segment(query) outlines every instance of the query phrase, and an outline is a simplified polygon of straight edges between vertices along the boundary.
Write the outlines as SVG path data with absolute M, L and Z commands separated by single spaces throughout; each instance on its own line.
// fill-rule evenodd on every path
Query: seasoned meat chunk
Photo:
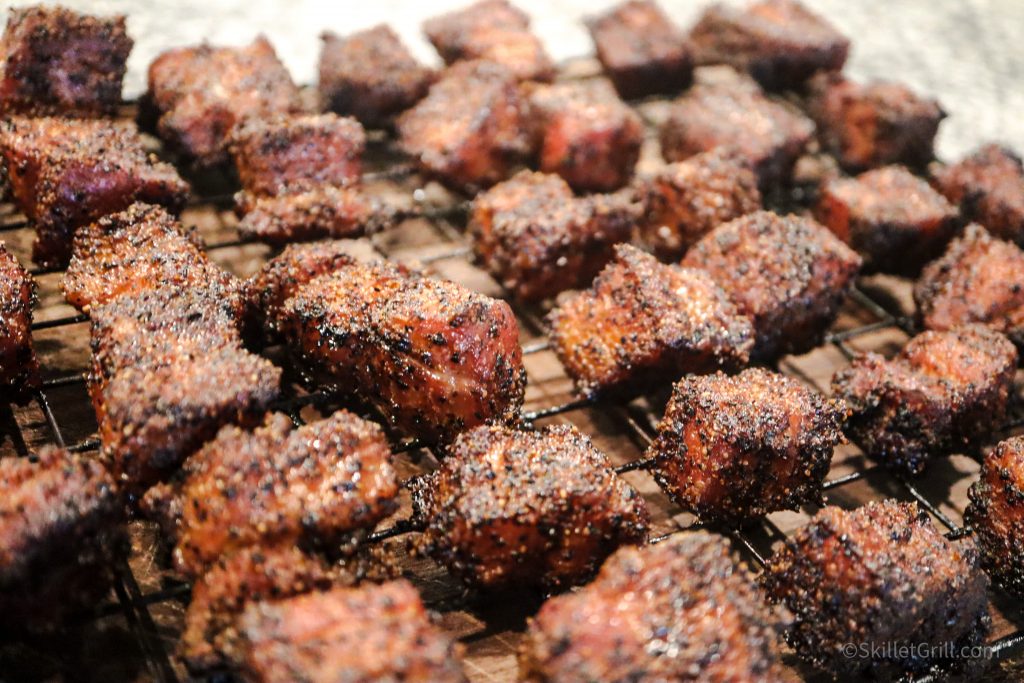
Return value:
M 520 94 L 515 78 L 507 68 L 493 62 L 475 61 L 456 64 L 447 70 L 431 88 L 426 98 L 400 116 L 397 122 L 400 146 L 415 159 L 423 170 L 446 183 L 461 189 L 491 185 L 510 176 L 517 165 L 521 165 L 532 152 L 533 143 L 531 137 L 527 103 Z
M 461 434 L 437 471 L 421 482 L 414 498 L 415 516 L 426 523 L 422 551 L 438 560 L 469 585 L 482 589 L 505 589 L 534 586 L 554 589 L 586 581 L 604 559 L 620 545 L 645 542 L 649 516 L 643 498 L 612 470 L 606 456 L 595 448 L 589 438 L 571 426 L 562 425 L 527 431 L 498 426 L 482 427 Z
M 1024 245 L 1024 168 L 1019 157 L 1008 149 L 994 145 L 986 145 L 957 163 L 937 170 L 935 174 L 935 184 L 950 201 L 960 206 L 961 211 L 966 220 L 979 222 L 995 235 Z
M 31 119 L 15 117 L 0 121 L 0 156 L 8 178 L 13 200 L 34 224 L 37 234 L 33 257 L 37 264 L 46 267 L 64 267 L 70 257 L 72 240 L 76 229 L 107 214 L 123 210 L 137 201 L 163 205 L 173 212 L 181 211 L 188 196 L 189 188 L 170 164 L 156 161 L 146 151 L 134 125 L 118 122 L 48 118 Z
M 626 0 L 601 15 L 589 18 L 585 22 L 594 44 L 604 72 L 623 98 L 634 98 L 655 94 L 670 94 L 688 87 L 692 80 L 693 64 L 692 53 L 685 36 L 656 3 L 648 0 Z
M 468 227 L 477 259 L 497 279 L 520 300 L 537 301 L 553 296 L 564 290 L 588 284 L 613 254 L 613 245 L 630 240 L 634 212 L 624 196 L 594 195 L 576 199 L 567 184 L 559 176 L 523 171 L 510 179 L 475 197 Z
M 788 181 L 794 164 L 812 138 L 815 128 L 813 122 L 805 116 L 746 87 L 723 83 L 702 83 L 696 85 L 671 105 L 669 115 L 660 129 L 662 152 L 667 161 L 682 161 L 696 154 L 721 147 L 728 148 L 753 168 L 762 188 L 780 185 Z
M 890 273 L 915 276 L 926 263 L 939 256 L 960 225 L 957 209 L 924 181 L 900 166 L 888 166 L 861 174 L 855 178 L 836 178 L 823 184 L 815 214 L 819 221 L 860 254 L 863 258 L 865 271 Z
M 652 471 L 660 486 L 682 507 L 697 514 L 702 521 L 738 526 L 772 512 L 821 502 L 822 483 L 829 469 L 834 447 L 842 441 L 843 407 L 790 378 L 761 368 L 750 368 L 731 378 L 721 373 L 703 377 L 685 377 L 676 385 L 648 455 L 656 460 Z
M 6 248 L 4 243 L 0 241 L 0 393 L 3 397 L 0 403 L 11 401 L 21 402 L 27 399 L 30 392 L 39 383 L 39 365 L 34 351 L 31 332 L 32 322 L 32 308 L 36 298 L 36 287 L 34 281 L 17 260 Z
M 1017 597 L 1024 595 L 1024 512 L 1024 436 L 1015 436 L 999 443 L 984 459 L 980 477 L 969 489 L 970 503 L 965 513 L 965 522 L 970 525 L 980 550 L 982 565 L 990 577 Z
M 820 342 L 851 288 L 861 264 L 859 256 L 816 222 L 793 215 L 781 216 L 765 211 L 759 211 L 723 224 L 708 234 L 693 246 L 682 261 L 681 265 L 705 270 L 736 304 L 740 312 L 752 318 L 756 339 L 752 357 L 766 359 L 787 353 L 804 353 Z
M 619 245 L 614 260 L 598 275 L 591 288 L 561 304 L 548 316 L 553 347 L 580 395 L 587 397 L 611 395 L 627 397 L 687 374 L 701 374 L 720 368 L 734 369 L 746 364 L 753 341 L 753 326 L 708 276 L 699 270 L 662 264 L 649 255 L 629 245 Z
M 251 118 L 270 118 L 278 115 L 302 112 L 303 108 L 299 90 L 267 39 L 261 35 L 248 45 L 243 47 L 215 47 L 207 44 L 171 49 L 159 55 L 148 67 L 148 86 L 144 106 L 155 120 L 157 133 L 170 145 L 201 167 L 217 166 L 228 161 L 228 137 L 235 125 Z
M 529 16 L 506 0 L 480 0 L 465 8 L 434 17 L 423 23 L 424 33 L 448 65 L 458 61 L 482 59 L 499 63 L 510 71 L 520 80 L 550 81 L 554 75 L 554 65 L 541 43 L 531 31 Z
M 525 378 L 516 320 L 508 304 L 470 291 L 454 283 L 427 279 L 388 263 L 369 265 L 353 264 L 305 284 L 282 306 L 280 329 L 291 352 L 312 381 L 357 397 L 373 405 L 394 431 L 430 442 L 448 442 L 461 431 L 485 423 L 502 423 L 516 420 L 523 399 Z
M 922 472 L 931 457 L 969 446 L 998 427 L 1005 418 L 1018 358 L 1017 350 L 1003 335 L 979 325 L 967 325 L 942 332 L 928 331 L 913 338 L 896 357 L 888 360 L 875 353 L 861 355 L 847 368 L 838 372 L 833 380 L 834 393 L 845 401 L 851 413 L 846 426 L 848 435 L 870 456 L 896 470 L 916 474 Z
M 771 599 L 785 604 L 796 618 L 787 638 L 801 656 L 826 669 L 851 675 L 870 670 L 883 680 L 891 680 L 904 671 L 923 673 L 936 664 L 967 668 L 982 662 L 960 658 L 948 662 L 929 652 L 953 652 L 983 644 L 990 627 L 986 591 L 989 582 L 980 567 L 977 549 L 972 539 L 947 540 L 918 505 L 891 501 L 869 503 L 851 512 L 828 506 L 772 556 L 762 580 Z M 892 648 L 892 644 L 925 644 L 908 657 L 905 648 Z M 857 645 L 857 656 L 850 657 L 850 644 Z
M 32 115 L 59 114 L 65 116 L 114 114 L 121 101 L 122 81 L 126 71 L 126 62 L 134 41 L 127 35 L 125 16 L 99 17 L 81 14 L 65 8 L 38 5 L 11 9 L 4 34 L 0 39 L 0 114 L 23 113 Z
M 341 672 L 352 683 L 466 683 L 460 660 L 461 650 L 451 637 L 433 625 L 416 589 L 405 580 L 354 588 L 340 587 L 324 593 L 314 593 L 283 600 L 251 604 L 239 620 L 243 679 L 254 683 L 337 683 Z
M 650 176 L 640 178 L 633 184 L 643 207 L 643 214 L 637 225 L 638 238 L 662 259 L 673 260 L 680 258 L 691 245 L 720 224 L 760 209 L 762 204 L 756 176 L 742 160 L 727 150 L 719 148 L 690 157 L 682 162 L 669 164 Z
M 785 623 L 783 611 L 767 608 L 750 570 L 732 560 L 727 542 L 721 537 L 704 532 L 682 533 L 651 546 L 619 549 L 605 562 L 595 580 L 577 592 L 550 598 L 530 622 L 520 654 L 520 673 L 528 683 L 557 683 L 691 681 L 778 683 L 782 680 L 776 641 Z
M 840 71 L 846 61 L 850 42 L 829 23 L 795 0 L 761 0 L 741 9 L 720 4 L 709 7 L 688 35 L 698 62 L 704 64 L 728 64 L 748 73 L 768 90 L 799 89 L 816 71 Z
M 279 246 L 293 242 L 325 238 L 353 237 L 377 231 L 389 225 L 395 220 L 396 212 L 361 188 L 321 185 L 276 196 L 254 196 L 244 191 L 236 195 L 237 210 L 242 216 L 237 228 L 241 237 Z
M 0 610 L 4 611 L 0 632 L 27 630 L 48 630 L 94 606 L 110 591 L 113 579 L 112 568 L 127 555 L 127 539 L 122 520 L 123 508 L 112 478 L 96 460 L 83 458 L 54 447 L 46 447 L 31 458 L 10 457 L 0 459 L 0 581 Z
M 389 123 L 393 116 L 409 108 L 425 96 L 436 75 L 434 70 L 423 65 L 413 57 L 396 33 L 387 25 L 382 24 L 342 37 L 327 31 L 320 36 L 323 44 L 319 61 L 319 90 L 322 101 L 327 108 L 339 114 L 353 116 L 366 126 L 381 127 Z

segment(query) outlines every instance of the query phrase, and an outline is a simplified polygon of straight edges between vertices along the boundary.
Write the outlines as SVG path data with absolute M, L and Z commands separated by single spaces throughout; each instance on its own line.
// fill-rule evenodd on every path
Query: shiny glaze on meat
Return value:
M 1024 596 L 1024 436 L 1015 436 L 1000 442 L 984 459 L 979 479 L 971 486 L 968 494 L 970 502 L 965 512 L 965 522 L 970 526 L 981 552 L 982 565 L 990 577 L 1016 597 Z
M 34 281 L 17 260 L 7 249 L 4 243 L 0 241 L 0 393 L 3 397 L 0 402 L 21 402 L 27 399 L 31 390 L 39 384 L 39 366 L 33 346 L 31 329 L 32 323 L 32 309 L 36 299 L 36 286 Z

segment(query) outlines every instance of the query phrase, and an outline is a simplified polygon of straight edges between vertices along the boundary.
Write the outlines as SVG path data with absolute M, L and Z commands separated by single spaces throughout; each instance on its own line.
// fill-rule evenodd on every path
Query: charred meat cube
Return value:
M 497 279 L 520 300 L 536 301 L 553 296 L 564 290 L 587 284 L 612 256 L 614 244 L 630 240 L 633 212 L 626 198 L 595 195 L 576 199 L 567 184 L 559 176 L 523 171 L 512 178 L 477 196 L 474 201 L 469 226 L 477 259 Z
M 417 161 L 424 171 L 457 188 L 487 187 L 510 176 L 516 166 L 526 161 L 533 149 L 527 104 L 520 93 L 514 75 L 506 68 L 493 62 L 476 61 L 457 64 L 447 70 L 431 88 L 426 98 L 400 116 L 397 122 L 400 146 Z
M 965 522 L 970 525 L 980 550 L 982 564 L 989 576 L 1017 597 L 1024 595 L 1024 512 L 1024 437 L 1016 436 L 999 443 L 984 459 L 980 477 L 969 489 L 970 503 L 965 513 Z
M 17 260 L 6 248 L 4 243 L 0 241 L 0 393 L 4 398 L 0 403 L 26 400 L 31 389 L 37 386 L 39 381 L 39 365 L 33 347 L 31 330 L 32 324 L 32 308 L 36 298 L 36 287 L 34 281 Z
M 927 331 L 913 338 L 895 358 L 888 360 L 875 353 L 862 354 L 847 368 L 837 373 L 833 381 L 834 393 L 845 401 L 851 413 L 846 426 L 847 433 L 867 454 L 893 469 L 912 474 L 921 473 L 931 457 L 969 446 L 1001 425 L 1005 417 L 1019 355 L 1012 343 L 999 333 L 979 325 L 968 325 L 943 332 Z
M 414 497 L 414 517 L 427 523 L 421 550 L 439 561 L 472 587 L 495 590 L 519 587 L 563 588 L 586 580 L 609 554 L 620 545 L 642 543 L 647 539 L 648 510 L 641 496 L 613 471 L 605 455 L 595 448 L 590 439 L 571 426 L 560 425 L 529 432 L 500 426 L 480 427 L 460 435 L 439 469 L 420 482 Z
M 636 193 L 643 207 L 643 214 L 637 225 L 639 239 L 662 259 L 675 260 L 681 257 L 690 246 L 718 225 L 760 209 L 762 204 L 756 177 L 743 161 L 728 151 L 720 148 L 692 156 L 681 162 L 669 164 L 648 177 L 639 178 L 634 184 Z
M 404 579 L 377 585 L 367 585 L 357 588 L 339 587 L 331 591 L 251 604 L 239 620 L 241 670 L 244 680 L 254 683 L 337 683 L 340 672 L 349 681 L 402 681 L 406 683 L 466 683 L 460 662 L 461 650 L 451 637 L 433 625 L 416 589 Z
M 828 181 L 822 187 L 816 213 L 818 220 L 861 255 L 867 272 L 882 272 L 914 276 L 930 261 L 940 255 L 960 226 L 957 209 L 923 180 L 899 166 L 888 166 L 861 174 L 855 178 L 839 178 Z
M 775 683 L 782 680 L 777 639 L 785 623 L 782 611 L 768 608 L 749 568 L 732 560 L 727 543 L 722 537 L 703 532 L 679 534 L 659 543 L 640 548 L 626 547 L 615 552 L 604 564 L 596 579 L 579 591 L 549 599 L 530 622 L 520 656 L 520 674 L 531 683 L 589 683 L 593 681 L 753 681 Z
M 155 120 L 156 130 L 162 138 L 186 157 L 201 167 L 217 166 L 228 161 L 228 136 L 236 124 L 252 118 L 271 118 L 279 115 L 302 112 L 303 108 L 299 90 L 267 39 L 260 35 L 249 45 L 242 47 L 216 47 L 205 44 L 169 50 L 159 55 L 148 67 L 148 89 L 144 100 L 145 114 Z
M 843 441 L 841 427 L 844 415 L 842 407 L 790 378 L 761 368 L 750 368 L 731 378 L 721 373 L 703 377 L 686 377 L 676 384 L 648 456 L 656 459 L 652 470 L 660 486 L 684 508 L 697 514 L 702 521 L 738 526 L 772 512 L 821 502 L 822 482 L 829 469 L 834 447 Z
M 554 65 L 538 38 L 530 30 L 529 16 L 505 0 L 480 0 L 467 7 L 425 21 L 422 30 L 447 64 L 459 61 L 482 59 L 498 63 L 507 68 L 519 80 L 550 81 L 554 75 Z
M 872 669 L 881 679 L 894 679 L 905 670 L 923 673 L 934 665 L 971 666 L 972 662 L 963 658 L 945 662 L 931 652 L 958 652 L 983 643 L 990 627 L 986 592 L 989 582 L 979 566 L 978 551 L 972 539 L 947 540 L 918 505 L 888 501 L 870 503 L 851 512 L 827 506 L 770 558 L 763 582 L 771 600 L 785 604 L 796 618 L 787 638 L 800 655 L 822 668 L 852 675 Z M 908 656 L 891 644 L 909 642 L 929 645 Z M 849 656 L 850 643 L 875 653 L 871 657 Z
M 722 147 L 727 148 L 754 169 L 762 188 L 778 186 L 788 182 L 795 162 L 813 136 L 815 128 L 813 122 L 805 116 L 746 87 L 723 83 L 702 83 L 695 86 L 671 105 L 669 116 L 662 125 L 660 135 L 663 156 L 668 161 L 683 161 L 699 153 Z
M 736 304 L 740 312 L 752 318 L 755 332 L 754 358 L 768 359 L 787 353 L 805 353 L 819 343 L 853 285 L 861 263 L 860 257 L 823 227 L 811 220 L 792 215 L 781 216 L 765 211 L 759 211 L 723 224 L 708 234 L 693 246 L 682 261 L 681 265 L 705 270 Z
M 961 211 L 966 220 L 980 222 L 994 235 L 1024 245 L 1024 168 L 1019 157 L 1008 149 L 994 145 L 987 145 L 957 163 L 937 170 L 935 174 L 935 184 L 950 201 L 960 206 Z
M 122 523 L 123 507 L 113 480 L 99 462 L 74 455 L 56 447 L 47 447 L 31 458 L 9 457 L 0 459 L 0 581 L 0 607 L 4 615 L 0 631 L 31 630 L 48 630 L 94 606 L 109 592 L 113 582 L 112 566 L 127 555 L 127 537 Z
M 126 71 L 126 62 L 134 41 L 127 35 L 125 16 L 99 17 L 81 14 L 61 7 L 32 6 L 10 10 L 6 29 L 0 40 L 0 113 L 57 114 L 68 116 L 114 114 L 121 101 L 122 81 Z
M 37 264 L 47 267 L 64 267 L 70 257 L 72 240 L 76 229 L 107 214 L 123 210 L 136 201 L 162 205 L 174 213 L 183 208 L 190 189 L 170 164 L 156 161 L 146 151 L 134 125 L 98 120 L 76 120 L 52 118 L 27 119 L 16 117 L 0 122 L 0 152 L 15 203 L 34 223 L 37 233 L 33 256 Z
M 728 64 L 748 73 L 768 90 L 798 89 L 817 71 L 840 71 L 846 61 L 850 42 L 830 24 L 795 0 L 761 0 L 741 9 L 720 4 L 709 7 L 688 35 L 699 64 Z
M 595 45 L 597 56 L 605 73 L 623 98 L 634 98 L 655 94 L 668 94 L 682 90 L 692 83 L 693 57 L 685 36 L 656 3 L 646 0 L 627 0 L 601 15 L 587 19 L 585 23 Z
M 733 370 L 746 364 L 753 341 L 753 326 L 708 276 L 699 270 L 662 264 L 653 257 L 629 245 L 619 245 L 614 260 L 598 275 L 591 288 L 563 303 L 548 316 L 553 347 L 580 395 L 590 397 L 609 395 L 630 396 L 686 374 L 700 374 L 722 368 Z
M 327 238 L 353 237 L 377 231 L 391 224 L 397 215 L 395 211 L 359 187 L 338 187 L 330 185 L 322 185 L 275 196 L 256 196 L 243 192 L 236 195 L 237 210 L 242 216 L 237 227 L 242 238 L 279 246 L 293 242 Z
M 434 71 L 416 60 L 393 30 L 387 25 L 381 25 L 343 37 L 327 31 L 321 37 L 323 43 L 319 63 L 319 92 L 325 107 L 339 114 L 353 116 L 366 126 L 383 127 L 395 115 L 411 107 L 425 96 L 436 75 Z

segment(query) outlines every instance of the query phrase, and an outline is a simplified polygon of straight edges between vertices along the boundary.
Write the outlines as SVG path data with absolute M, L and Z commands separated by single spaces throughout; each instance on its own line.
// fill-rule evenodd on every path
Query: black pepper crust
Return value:
M 965 512 L 965 523 L 969 525 L 980 549 L 982 566 L 993 580 L 1018 598 L 1024 596 L 1024 436 L 1016 436 L 1000 442 L 984 459 L 979 479 L 970 488 L 968 494 L 970 502 Z
M 39 384 L 39 365 L 34 350 L 31 333 L 32 319 L 32 309 L 36 301 L 36 284 L 31 276 L 7 249 L 4 242 L 0 241 L 0 393 L 3 397 L 2 403 L 9 401 L 20 403 L 29 399 L 32 390 Z
M 786 637 L 800 655 L 817 665 L 837 673 L 854 674 L 870 671 L 883 680 L 906 671 L 922 673 L 935 666 L 972 671 L 984 666 L 985 659 L 945 661 L 927 658 L 902 658 L 890 649 L 879 658 L 850 657 L 844 647 L 851 645 L 884 648 L 890 643 L 969 647 L 983 644 L 990 628 L 987 597 L 988 579 L 981 570 L 978 551 L 972 538 L 948 541 L 918 505 L 888 501 L 870 503 L 851 512 L 827 506 L 771 557 L 762 579 L 771 601 L 784 603 L 793 613 L 796 621 Z
M 1024 167 L 1019 156 L 1007 148 L 988 143 L 955 164 L 934 169 L 934 184 L 953 203 L 959 205 L 965 220 L 979 222 L 995 236 L 1024 245 Z

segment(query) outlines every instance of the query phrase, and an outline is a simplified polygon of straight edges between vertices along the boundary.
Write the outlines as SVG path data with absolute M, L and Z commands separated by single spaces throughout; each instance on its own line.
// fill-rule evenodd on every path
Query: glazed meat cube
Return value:
M 999 443 L 984 459 L 980 478 L 969 489 L 970 503 L 965 513 L 965 522 L 970 525 L 980 549 L 982 565 L 989 576 L 1016 597 L 1024 596 L 1024 517 L 1022 513 L 1024 502 L 1024 437 L 1016 436 Z
M 736 304 L 740 312 L 753 320 L 756 340 L 752 358 L 769 359 L 786 353 L 803 354 L 819 343 L 854 283 L 862 261 L 857 255 L 827 230 L 812 220 L 791 215 L 782 216 L 761 210 L 720 226 L 693 245 L 681 265 L 705 270 Z
M 28 119 L 16 117 L 0 122 L 0 151 L 14 201 L 35 225 L 37 236 L 32 259 L 43 267 L 65 267 L 71 254 L 72 239 L 76 229 L 107 214 L 123 210 L 137 201 L 163 205 L 176 214 L 184 205 L 190 190 L 171 165 L 154 160 L 146 151 L 135 127 L 129 124 L 95 120 L 75 120 L 51 118 Z
M 251 118 L 271 118 L 282 114 L 300 113 L 303 109 L 299 91 L 269 41 L 260 35 L 249 45 L 242 47 L 216 47 L 205 44 L 169 50 L 159 55 L 151 64 L 148 71 L 148 88 L 143 105 L 146 110 L 144 117 L 153 118 L 159 136 L 200 167 L 216 166 L 228 161 L 228 137 L 235 125 Z
M 628 241 L 632 230 L 633 211 L 623 197 L 597 195 L 576 199 L 567 184 L 559 176 L 523 171 L 512 178 L 477 196 L 473 204 L 469 226 L 477 259 L 497 279 L 521 301 L 537 301 L 553 296 L 564 290 L 588 284 L 611 257 L 615 243 Z
M 240 237 L 278 246 L 298 241 L 326 238 L 353 237 L 383 229 L 395 220 L 396 212 L 359 187 L 340 187 L 322 185 L 277 196 L 254 196 L 244 192 L 236 194 L 237 210 L 242 216 L 237 227 Z
M 327 31 L 321 37 L 323 43 L 319 63 L 319 92 L 324 105 L 335 113 L 356 117 L 365 126 L 381 127 L 389 123 L 393 116 L 409 108 L 425 96 L 436 75 L 434 70 L 423 65 L 413 57 L 396 33 L 386 24 L 381 25 L 343 37 Z
M 648 456 L 655 458 L 654 475 L 660 486 L 681 506 L 697 515 L 702 521 L 738 526 L 774 511 L 821 503 L 822 483 L 829 469 L 834 447 L 842 441 L 843 407 L 788 377 L 760 368 L 749 368 L 733 378 L 720 373 L 703 377 L 686 377 L 676 384 Z
M 768 90 L 799 89 L 816 71 L 840 71 L 846 61 L 850 42 L 830 24 L 795 0 L 761 0 L 742 9 L 719 4 L 710 6 L 692 29 L 689 36 L 699 64 L 728 64 L 747 72 Z
M 513 72 L 494 62 L 477 61 L 457 64 L 447 70 L 438 82 L 432 86 L 426 98 L 400 116 L 397 122 L 400 146 L 417 161 L 424 171 L 457 188 L 489 186 L 510 176 L 516 166 L 522 164 L 532 152 L 527 104 L 520 94 Z
M 3 397 L 0 403 L 11 401 L 21 402 L 27 399 L 31 389 L 35 388 L 39 381 L 39 365 L 34 351 L 31 332 L 32 320 L 32 308 L 36 298 L 35 283 L 13 255 L 6 248 L 4 243 L 0 241 L 0 393 Z
M 113 479 L 95 459 L 80 458 L 56 447 L 47 447 L 31 458 L 9 457 L 0 459 L 0 581 L 0 607 L 4 615 L 0 633 L 23 630 L 47 630 L 95 606 L 110 590 L 113 580 L 112 569 L 127 553 L 128 544 L 122 520 L 123 510 Z
M 429 19 L 423 25 L 424 33 L 448 65 L 458 61 L 481 59 L 499 63 L 513 73 L 518 80 L 550 81 L 554 75 L 554 65 L 538 38 L 531 33 L 529 16 L 505 0 L 480 0 L 468 7 Z
M 925 182 L 900 166 L 889 166 L 864 173 L 854 178 L 837 178 L 826 182 L 821 190 L 816 215 L 819 221 L 860 254 L 863 258 L 865 271 L 891 273 L 912 276 L 918 274 L 924 265 L 939 255 L 960 226 L 957 209 Z
M 636 226 L 640 240 L 664 260 L 678 260 L 694 242 L 719 225 L 761 208 L 761 195 L 758 190 L 756 177 L 743 161 L 728 151 L 718 148 L 691 157 L 681 162 L 669 164 L 650 176 L 637 179 L 634 185 L 643 207 L 643 216 Z
M 938 169 L 935 174 L 935 184 L 950 201 L 960 206 L 961 211 L 966 220 L 979 222 L 995 235 L 1024 245 L 1024 168 L 1019 157 L 1008 149 L 994 145 L 986 145 L 956 164 Z
M 661 264 L 653 257 L 627 244 L 616 247 L 616 258 L 598 275 L 591 288 L 558 306 L 548 317 L 553 347 L 580 395 L 587 397 L 611 395 L 622 397 L 631 396 L 686 374 L 701 374 L 721 368 L 734 369 L 746 364 L 754 341 L 751 320 L 740 314 L 721 289 L 702 271 Z
M 529 683 L 589 683 L 595 681 L 742 681 L 776 683 L 782 680 L 777 640 L 785 622 L 780 611 L 767 608 L 750 570 L 732 560 L 727 542 L 721 537 L 704 532 L 682 533 L 651 546 L 620 548 L 605 562 L 595 580 L 577 592 L 550 598 L 530 622 L 520 656 L 520 674 Z
M 595 448 L 588 437 L 569 425 L 558 425 L 529 432 L 500 426 L 480 427 L 460 435 L 438 470 L 419 483 L 419 490 L 414 492 L 414 517 L 427 523 L 420 550 L 446 566 L 471 587 L 494 590 L 521 587 L 563 588 L 587 580 L 603 560 L 620 545 L 643 543 L 647 537 L 648 513 L 643 498 L 612 470 L 606 456 Z
M 990 627 L 987 594 L 988 580 L 980 568 L 977 548 L 972 539 L 947 540 L 917 505 L 890 501 L 870 503 L 851 512 L 828 506 L 772 556 L 762 580 L 772 601 L 784 603 L 796 617 L 787 639 L 802 657 L 830 671 L 853 676 L 870 669 L 879 680 L 895 680 L 903 671 L 925 672 L 936 663 L 968 668 L 985 660 L 960 658 L 948 663 L 928 654 L 931 647 L 937 652 L 960 652 L 983 643 Z M 850 643 L 877 652 L 875 657 L 850 656 Z M 925 644 L 909 657 L 892 643 Z
M 913 338 L 895 358 L 888 360 L 875 353 L 862 354 L 847 368 L 837 373 L 833 381 L 834 393 L 845 401 L 851 413 L 846 426 L 847 434 L 870 456 L 895 470 L 915 474 L 922 472 L 930 457 L 968 447 L 1000 426 L 1005 418 L 1018 358 L 1016 348 L 1002 335 L 981 325 L 968 325 L 943 332 L 927 331 Z
M 243 659 L 241 669 L 244 680 L 254 683 L 338 683 L 339 673 L 352 682 L 399 681 L 407 683 L 466 683 L 460 660 L 461 652 L 451 637 L 433 625 L 416 589 L 404 579 L 381 584 L 352 588 L 341 587 L 328 591 L 250 605 L 239 620 Z
M 1024 347 L 1024 289 L 1019 284 L 1024 281 L 1024 251 L 1013 244 L 993 237 L 978 224 L 969 224 L 961 236 L 951 242 L 943 256 L 925 267 L 913 290 L 918 320 L 925 329 L 948 330 L 967 323 L 981 323 L 1005 334 L 1020 347 Z
M 121 103 L 122 81 L 126 71 L 126 62 L 134 41 L 127 35 L 125 16 L 99 17 L 81 14 L 61 7 L 32 6 L 11 9 L 5 31 L 0 41 L 0 114 L 23 113 L 32 115 L 57 114 L 68 116 L 113 114 Z
M 725 146 L 755 170 L 762 188 L 780 185 L 788 181 L 794 164 L 812 138 L 815 128 L 813 122 L 805 116 L 746 87 L 722 83 L 702 83 L 695 86 L 671 105 L 670 112 L 660 131 L 662 153 L 667 161 L 682 161 L 696 154 Z
M 634 98 L 655 94 L 668 94 L 680 91 L 689 86 L 692 80 L 693 62 L 691 51 L 685 36 L 656 3 L 646 0 L 627 0 L 601 15 L 585 20 L 604 72 L 623 98 Z
M 370 265 L 354 264 L 315 279 L 298 289 L 282 308 L 280 328 L 291 353 L 312 381 L 372 403 L 394 431 L 433 443 L 448 442 L 461 431 L 485 423 L 505 423 L 516 419 L 523 399 L 525 379 L 516 321 L 509 304 L 469 291 L 455 283 L 426 279 L 388 263 Z

